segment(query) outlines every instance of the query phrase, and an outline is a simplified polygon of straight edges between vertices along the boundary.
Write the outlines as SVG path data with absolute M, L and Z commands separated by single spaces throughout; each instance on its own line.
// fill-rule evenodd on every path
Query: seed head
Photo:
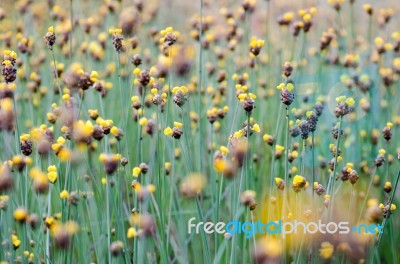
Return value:
M 55 43 L 56 39 L 56 35 L 55 35 L 53 26 L 52 26 L 48 28 L 48 31 L 44 37 L 46 45 L 47 45 L 50 50 L 52 50 L 52 48 Z
M 293 101 L 295 96 L 294 95 L 292 92 L 294 88 L 294 86 L 292 83 L 288 83 L 288 84 L 281 83 L 281 84 L 277 86 L 277 89 L 281 90 L 281 99 L 282 103 L 288 106 L 292 104 Z
M 113 45 L 116 51 L 116 52 L 120 53 L 123 48 L 122 40 L 124 39 L 122 35 L 121 36 L 122 30 L 123 29 L 115 29 L 111 28 L 109 31 L 109 34 L 112 35 Z

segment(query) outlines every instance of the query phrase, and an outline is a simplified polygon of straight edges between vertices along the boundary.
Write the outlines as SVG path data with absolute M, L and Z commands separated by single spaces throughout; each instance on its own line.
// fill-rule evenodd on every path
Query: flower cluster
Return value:
M 179 122 L 174 122 L 174 127 L 172 129 L 169 127 L 165 128 L 164 130 L 164 134 L 167 136 L 171 136 L 176 139 L 180 139 L 183 133 L 183 124 Z
M 250 43 L 249 48 L 250 51 L 253 56 L 258 56 L 260 52 L 262 47 L 263 47 L 265 43 L 264 40 L 258 39 L 255 37 L 253 37 Z
M 160 31 L 161 36 L 163 36 L 160 39 L 160 43 L 164 45 L 166 47 L 172 46 L 178 39 L 180 34 L 179 33 L 178 31 L 174 31 L 173 27 L 168 27 L 165 29 Z
M 355 101 L 354 99 L 350 97 L 348 98 L 345 96 L 339 96 L 341 97 L 337 97 L 336 100 L 337 104 L 335 108 L 335 113 L 336 117 L 342 117 L 353 111 L 353 106 L 355 105 Z
M 281 84 L 277 86 L 277 89 L 281 91 L 281 99 L 282 103 L 288 106 L 290 106 L 292 103 L 295 97 L 293 93 L 294 87 L 295 86 L 291 83 L 286 83 L 288 84 L 282 83 Z
M 53 46 L 54 45 L 56 40 L 56 36 L 54 32 L 54 27 L 52 26 L 50 27 L 49 27 L 47 32 L 45 36 L 44 35 L 45 42 L 49 49 L 52 50 Z
M 111 28 L 109 29 L 109 33 L 112 37 L 112 41 L 115 51 L 119 53 L 122 51 L 123 47 L 123 42 L 122 42 L 124 38 L 123 39 L 122 33 L 122 29 L 118 28 L 119 29 Z
M 1 64 L 2 66 L 2 74 L 4 77 L 6 83 L 9 83 L 14 82 L 17 76 L 17 71 L 15 67 L 17 56 L 17 55 L 14 51 L 6 50 L 5 50 L 3 54 L 3 59 Z

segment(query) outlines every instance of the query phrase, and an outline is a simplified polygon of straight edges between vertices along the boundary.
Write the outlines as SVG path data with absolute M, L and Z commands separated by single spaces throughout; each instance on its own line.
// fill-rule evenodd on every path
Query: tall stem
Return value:
M 71 26 L 70 30 L 69 43 L 69 57 L 71 63 L 72 61 L 72 47 L 73 31 L 73 0 L 70 0 L 70 20 Z
M 388 213 L 388 214 L 384 219 L 382 225 L 383 226 L 382 231 L 378 236 L 377 242 L 375 245 L 375 250 L 378 250 L 384 233 L 388 219 L 389 219 L 390 213 Z M 393 201 L 394 196 L 396 192 L 398 184 L 400 177 L 400 169 L 399 171 L 396 180 L 394 188 L 387 204 L 389 212 Z
M 336 174 L 338 158 L 340 143 L 341 135 L 342 131 L 342 127 L 343 117 L 341 116 L 339 120 L 338 137 L 335 148 L 335 157 L 334 168 L 332 173 L 330 176 L 328 187 L 329 190 L 328 194 L 331 195 L 331 202 L 329 208 L 330 206 L 328 217 L 329 220 L 330 218 L 332 213 L 334 202 L 334 188 L 336 180 Z
M 108 259 L 108 263 L 111 263 L 111 254 L 110 249 L 111 241 L 110 224 L 110 213 L 109 196 L 109 182 L 107 178 L 106 187 L 106 205 L 107 223 L 107 245 Z
M 285 148 L 285 184 L 288 185 L 288 174 L 289 168 L 288 170 L 289 164 L 288 157 L 289 137 L 290 130 L 289 121 L 289 106 L 286 106 L 286 129 Z M 286 209 L 287 195 L 287 187 L 288 189 L 287 185 L 284 190 L 282 214 L 282 219 L 285 219 L 287 215 Z M 286 255 L 287 251 L 286 246 L 286 239 L 287 238 L 283 237 L 283 249 L 284 247 L 283 256 L 283 263 L 286 263 Z
M 54 52 L 53 48 L 51 49 L 53 62 L 54 66 L 54 70 L 55 76 L 56 77 L 55 82 L 57 86 L 59 93 L 60 96 L 62 96 L 62 92 L 61 88 L 59 84 L 59 80 L 57 68 Z
M 314 132 L 312 132 L 312 186 L 314 185 L 315 179 L 315 147 L 314 143 L 315 144 L 314 140 L 315 140 L 314 136 Z M 314 193 L 315 193 L 313 190 L 312 194 L 313 204 L 313 208 L 315 208 L 314 205 Z
M 198 159 L 199 165 L 199 170 L 202 171 L 202 155 L 203 151 L 202 136 L 202 125 L 201 110 L 202 106 L 201 97 L 202 82 L 203 60 L 203 55 L 202 44 L 203 34 L 202 30 L 203 22 L 203 0 L 200 0 L 200 15 L 199 36 L 199 59 L 198 80 L 197 94 L 198 104 L 198 115 L 200 116 L 199 121 L 199 161 Z

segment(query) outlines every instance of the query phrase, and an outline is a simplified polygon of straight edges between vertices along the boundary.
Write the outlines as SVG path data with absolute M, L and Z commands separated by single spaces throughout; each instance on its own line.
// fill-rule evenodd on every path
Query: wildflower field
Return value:
M 0 241 L 0 263 L 337 263 L 400 263 L 400 220 L 395 206 L 399 204 L 400 150 L 400 28 L 400 2 L 396 0 L 200 0 L 193 1 L 174 0 L 0 0 Z M 295 231 L 289 224 L 301 222 Z

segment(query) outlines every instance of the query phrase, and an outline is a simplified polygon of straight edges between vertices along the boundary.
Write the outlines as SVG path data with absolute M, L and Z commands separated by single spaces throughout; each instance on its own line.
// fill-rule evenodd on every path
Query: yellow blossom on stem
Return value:
M 132 171 L 132 174 L 134 177 L 138 177 L 139 176 L 141 172 L 141 168 L 139 167 L 134 167 Z
M 173 130 L 169 127 L 168 127 L 164 129 L 164 135 L 169 136 L 171 136 L 173 132 Z
M 60 194 L 60 198 L 63 199 L 68 199 L 69 195 L 69 192 L 67 190 L 63 190 Z

